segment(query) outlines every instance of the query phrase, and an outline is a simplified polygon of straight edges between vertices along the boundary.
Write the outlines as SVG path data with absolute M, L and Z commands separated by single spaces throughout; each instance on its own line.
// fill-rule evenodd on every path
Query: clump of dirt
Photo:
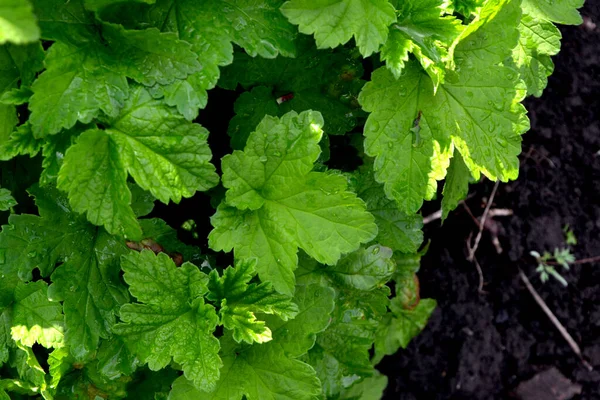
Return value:
M 555 367 L 568 379 L 583 388 L 579 400 L 600 400 L 600 263 L 575 265 L 562 274 L 569 283 L 567 288 L 552 280 L 543 285 L 535 271 L 536 262 L 528 253 L 532 250 L 543 252 L 566 246 L 563 228 L 568 223 L 579 242 L 571 248 L 578 259 L 600 255 L 600 80 L 600 4 L 589 0 L 581 11 L 587 22 L 579 27 L 561 27 L 563 50 L 554 58 L 556 69 L 542 98 L 526 100 L 533 128 L 524 137 L 520 177 L 516 182 L 500 185 L 494 201 L 494 207 L 514 210 L 513 216 L 495 218 L 494 222 L 504 253 L 498 255 L 488 232 L 484 235 L 476 255 L 483 272 L 485 295 L 478 292 L 479 277 L 475 265 L 467 261 L 466 242 L 470 232 L 477 232 L 477 227 L 464 208 L 460 208 L 440 227 L 439 222 L 426 226 L 426 233 L 433 243 L 419 273 L 423 297 L 437 298 L 439 305 L 425 331 L 404 350 L 384 360 L 380 368 L 391 380 L 385 397 L 391 399 L 517 399 L 516 390 L 520 383 L 529 380 L 542 371 Z M 581 347 L 584 355 L 595 369 L 588 371 L 535 302 L 518 277 L 518 267 L 527 274 L 543 299 Z M 466 203 L 476 216 L 480 216 L 494 184 L 485 182 L 471 188 L 474 195 Z

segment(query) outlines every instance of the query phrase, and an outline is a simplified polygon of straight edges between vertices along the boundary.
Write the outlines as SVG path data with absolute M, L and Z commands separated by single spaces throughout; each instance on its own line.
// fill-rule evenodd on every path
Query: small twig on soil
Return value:
M 490 209 L 492 205 L 495 195 L 499 185 L 499 181 L 497 181 L 494 186 L 487 203 L 479 224 L 479 231 L 475 239 L 474 245 L 470 249 L 468 260 L 473 261 L 475 253 L 479 245 L 479 243 L 483 234 L 484 229 L 486 220 Z
M 593 257 L 577 260 L 568 263 L 569 265 L 582 264 L 598 262 L 600 262 L 600 256 L 597 256 Z M 553 265 L 563 265 L 553 261 L 546 261 L 546 264 Z
M 536 302 L 542 309 L 569 345 L 573 351 L 580 359 L 582 363 L 590 372 L 593 368 L 583 357 L 579 346 L 565 328 L 556 317 L 535 289 L 523 271 L 519 267 L 519 274 L 521 279 Z
M 490 210 L 488 214 L 488 217 L 492 218 L 497 217 L 513 216 L 513 210 L 509 209 L 505 209 L 495 208 Z
M 469 215 L 474 222 L 476 226 L 479 226 L 479 220 L 475 217 L 470 208 L 466 203 L 466 202 L 463 201 L 462 204 L 465 210 Z
M 489 293 L 484 290 L 483 291 L 484 282 L 484 278 L 481 266 L 480 265 L 478 262 L 477 258 L 474 258 L 473 260 L 475 264 L 479 277 L 479 282 L 478 289 L 479 293 L 483 294 L 487 294 Z
M 436 220 L 441 219 L 442 215 L 442 211 L 441 209 L 423 218 L 423 224 L 428 224 Z

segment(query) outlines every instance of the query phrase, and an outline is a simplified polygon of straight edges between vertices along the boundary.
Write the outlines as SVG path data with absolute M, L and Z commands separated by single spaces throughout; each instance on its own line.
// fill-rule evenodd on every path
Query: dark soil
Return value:
M 439 304 L 424 332 L 404 350 L 384 360 L 380 368 L 391 379 L 385 399 L 515 399 L 516 386 L 554 365 L 566 378 L 582 386 L 581 400 L 600 399 L 600 262 L 577 265 L 562 274 L 570 284 L 566 289 L 555 280 L 542 284 L 537 273 L 535 260 L 529 255 L 530 250 L 547 251 L 566 246 L 562 228 L 569 223 L 579 242 L 571 248 L 578 259 L 600 255 L 600 90 L 600 6 L 599 1 L 589 0 L 581 12 L 589 22 L 579 27 L 562 27 L 564 49 L 555 59 L 556 69 L 541 99 L 526 100 L 533 128 L 524 137 L 520 176 L 517 181 L 500 185 L 494 201 L 494 207 L 514 210 L 514 216 L 495 218 L 492 228 L 496 229 L 504 252 L 499 256 L 492 244 L 489 231 L 484 234 L 477 255 L 484 277 L 486 295 L 478 292 L 479 277 L 475 266 L 466 260 L 466 244 L 469 233 L 478 231 L 476 225 L 462 206 L 441 226 L 437 221 L 425 227 L 432 244 L 419 273 L 423 297 L 436 298 Z M 547 304 L 581 347 L 585 357 L 596 368 L 591 373 L 586 369 L 536 303 L 519 278 L 518 267 L 523 270 Z M 493 187 L 492 183 L 484 182 L 470 188 L 474 195 L 466 202 L 474 215 L 480 216 Z M 595 29 L 589 21 L 599 23 Z

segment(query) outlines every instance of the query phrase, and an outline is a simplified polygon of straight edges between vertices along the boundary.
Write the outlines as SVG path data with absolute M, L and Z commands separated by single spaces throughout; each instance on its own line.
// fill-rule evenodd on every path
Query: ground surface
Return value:
M 541 99 L 531 99 L 526 102 L 533 128 L 524 138 L 520 177 L 516 182 L 500 185 L 493 207 L 513 209 L 514 216 L 494 219 L 504 253 L 498 256 L 488 233 L 484 234 L 477 255 L 484 277 L 486 295 L 478 292 L 478 274 L 474 265 L 467 261 L 465 244 L 470 233 L 477 230 L 475 224 L 462 206 L 440 227 L 439 221 L 429 224 L 425 231 L 432 243 L 419 274 L 423 297 L 437 298 L 439 305 L 425 331 L 405 350 L 383 361 L 381 369 L 390 379 L 386 399 L 509 399 L 514 397 L 518 384 L 553 366 L 569 379 L 582 386 L 581 400 L 600 399 L 600 263 L 578 265 L 562 275 L 570 282 L 566 289 L 553 280 L 542 286 L 535 272 L 535 260 L 528 255 L 531 250 L 543 251 L 565 246 L 562 228 L 566 223 L 572 227 L 578 240 L 573 249 L 577 259 L 600 255 L 600 152 L 600 55 L 600 1 L 589 0 L 581 13 L 589 20 L 584 26 L 563 28 L 563 50 L 555 59 L 556 69 Z M 585 356 L 595 368 L 591 373 L 585 368 L 537 305 L 518 277 L 519 266 L 530 277 L 534 286 L 581 347 Z M 484 182 L 471 188 L 474 195 L 466 202 L 476 216 L 480 215 L 494 184 Z M 598 24 L 595 30 L 590 21 Z

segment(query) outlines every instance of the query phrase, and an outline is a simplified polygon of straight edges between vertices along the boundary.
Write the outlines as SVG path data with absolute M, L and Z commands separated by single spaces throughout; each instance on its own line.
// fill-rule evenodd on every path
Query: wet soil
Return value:
M 426 225 L 426 235 L 432 242 L 419 274 L 423 296 L 437 299 L 439 305 L 425 330 L 404 350 L 385 359 L 379 367 L 390 379 L 385 399 L 483 399 L 488 400 L 517 398 L 516 387 L 542 371 L 555 367 L 567 378 L 582 387 L 582 393 L 573 398 L 584 400 L 600 400 L 600 262 L 575 265 L 561 274 L 570 283 L 566 288 L 553 279 L 543 285 L 535 271 L 536 261 L 528 253 L 533 250 L 540 252 L 566 247 L 563 227 L 569 224 L 579 242 L 571 247 L 577 260 L 600 254 L 600 1 L 590 0 L 582 10 L 587 22 L 578 27 L 561 27 L 563 50 L 554 60 L 556 67 L 542 98 L 526 100 L 532 124 L 532 130 L 524 136 L 520 176 L 517 181 L 500 185 L 492 207 L 513 210 L 513 216 L 494 218 L 490 226 L 497 234 L 503 253 L 498 255 L 489 230 L 484 233 L 476 255 L 483 273 L 485 294 L 478 291 L 479 277 L 476 266 L 466 260 L 466 244 L 470 233 L 476 234 L 478 229 L 465 207 L 459 207 L 441 227 L 439 221 Z M 523 270 L 546 303 L 580 346 L 593 371 L 586 369 L 528 292 L 518 276 L 519 267 Z M 480 216 L 493 187 L 490 181 L 471 186 L 472 197 L 465 202 L 475 216 Z

